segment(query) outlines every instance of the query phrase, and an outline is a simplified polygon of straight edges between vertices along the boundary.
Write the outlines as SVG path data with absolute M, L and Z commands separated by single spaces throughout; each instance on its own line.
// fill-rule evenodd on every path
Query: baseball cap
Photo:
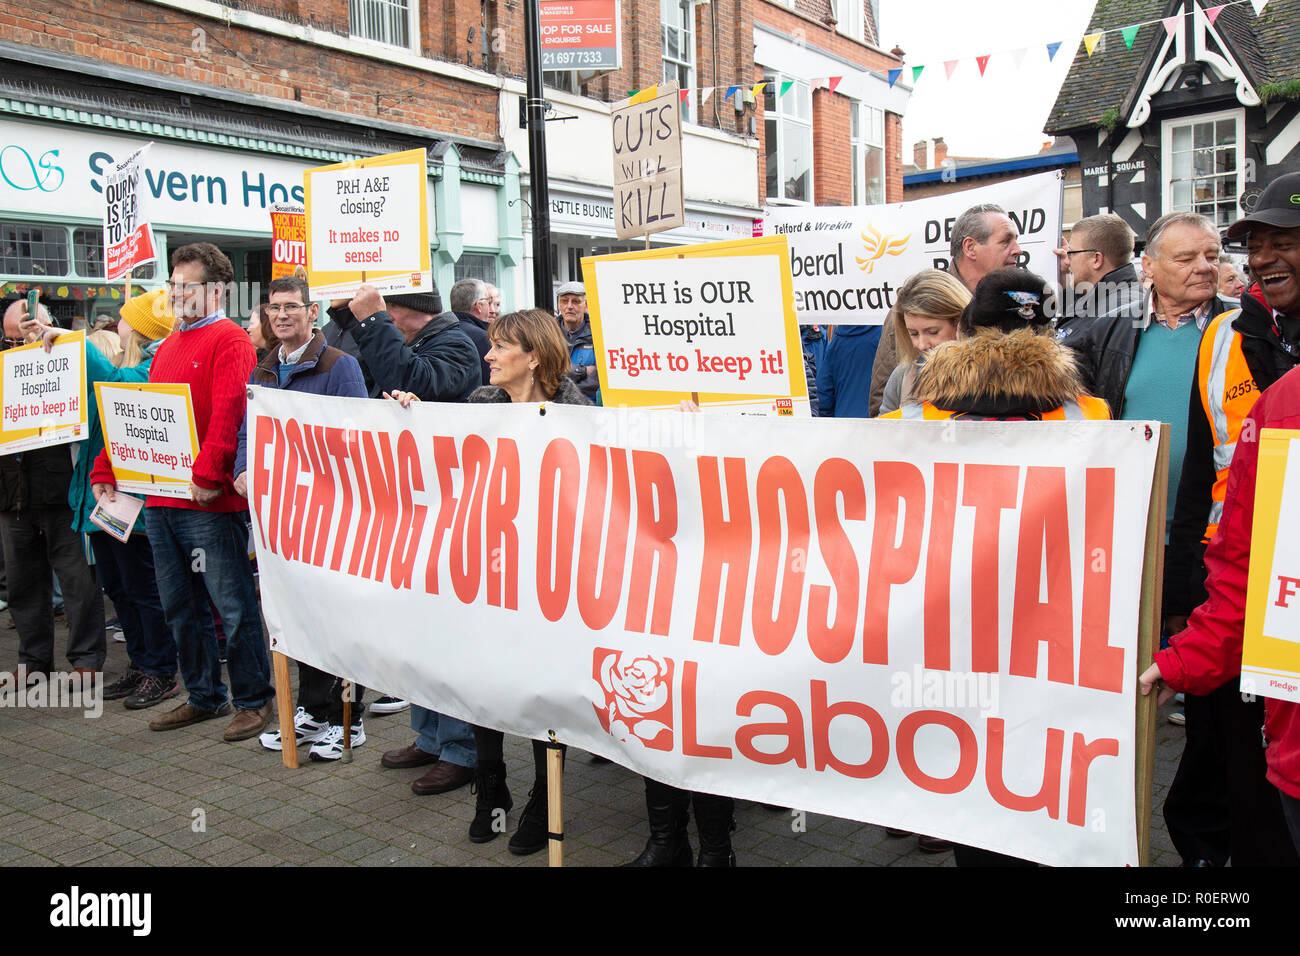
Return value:
M 585 287 L 582 282 L 574 281 L 570 281 L 560 286 L 556 294 L 557 297 L 567 294 L 580 295 L 585 297 Z
M 1238 239 L 1248 234 L 1254 224 L 1285 228 L 1300 227 L 1300 172 L 1281 175 L 1267 186 L 1260 195 L 1251 214 L 1238 220 L 1227 229 L 1228 239 Z

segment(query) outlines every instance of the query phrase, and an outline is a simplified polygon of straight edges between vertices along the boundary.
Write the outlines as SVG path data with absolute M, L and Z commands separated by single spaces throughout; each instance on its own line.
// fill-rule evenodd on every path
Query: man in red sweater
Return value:
M 274 704 L 269 661 L 263 637 L 254 581 L 247 553 L 246 501 L 234 491 L 229 478 L 246 405 L 246 384 L 257 359 L 246 332 L 225 316 L 222 306 L 225 289 L 235 279 L 230 260 L 211 243 L 196 243 L 179 248 L 172 254 L 171 302 L 181 326 L 158 347 L 150 371 L 149 382 L 189 384 L 200 449 L 193 465 L 189 499 L 149 495 L 145 512 L 146 527 L 153 550 L 158 587 L 166 619 L 175 639 L 189 700 L 150 722 L 152 731 L 169 730 L 231 714 L 208 601 L 215 605 L 228 638 L 227 658 L 235 715 L 223 737 L 230 742 L 255 737 L 265 728 Z M 115 495 L 115 480 L 106 453 L 101 453 L 90 478 L 96 498 Z

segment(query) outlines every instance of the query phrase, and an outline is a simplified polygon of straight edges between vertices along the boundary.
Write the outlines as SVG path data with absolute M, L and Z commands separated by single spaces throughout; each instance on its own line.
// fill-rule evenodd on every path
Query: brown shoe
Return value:
M 942 839 L 924 835 L 918 835 L 918 847 L 922 852 L 933 853 L 938 853 L 947 851 L 953 848 L 952 843 Z
M 228 701 L 215 711 L 205 711 L 194 708 L 187 702 L 157 717 L 149 723 L 149 728 L 154 731 L 164 731 L 176 729 L 196 723 L 229 715 L 233 709 Z
M 224 740 L 231 742 L 241 741 L 258 735 L 265 729 L 274 713 L 276 702 L 273 697 L 260 708 L 254 710 L 242 709 L 237 711 L 234 718 L 223 735 Z
M 381 756 L 381 765 L 386 768 L 393 769 L 403 769 L 417 767 L 437 762 L 439 758 L 426 752 L 414 744 L 413 744 L 402 748 L 386 752 Z
M 424 775 L 412 782 L 411 788 L 416 795 L 429 795 L 447 792 L 457 789 L 471 782 L 474 777 L 474 770 L 439 760 Z

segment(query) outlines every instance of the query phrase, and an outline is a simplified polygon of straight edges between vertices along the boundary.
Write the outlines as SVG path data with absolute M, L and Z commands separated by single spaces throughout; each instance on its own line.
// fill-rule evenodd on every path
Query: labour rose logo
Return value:
M 599 648 L 595 648 L 593 656 L 593 676 L 603 692 L 603 705 L 593 704 L 602 728 L 623 742 L 633 736 L 649 749 L 669 751 L 673 748 L 672 660 L 661 656 Z

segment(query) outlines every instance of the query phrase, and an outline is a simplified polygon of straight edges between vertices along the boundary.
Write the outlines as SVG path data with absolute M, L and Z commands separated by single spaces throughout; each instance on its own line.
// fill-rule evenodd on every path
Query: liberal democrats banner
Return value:
M 1138 613 L 1147 512 L 1159 432 L 1142 422 L 978 423 L 757 418 L 559 405 L 412 405 L 253 388 L 249 403 L 250 505 L 266 617 L 275 651 L 460 718 L 535 739 L 548 734 L 674 785 L 912 830 L 1052 864 L 1135 865 L 1138 861 L 1135 797 L 1135 701 Z
M 1002 207 L 1018 229 L 1021 253 L 1016 262 L 1054 284 L 1058 275 L 1055 251 L 1061 236 L 1063 192 L 1060 170 L 898 204 L 848 207 L 775 206 L 765 210 L 761 234 L 788 236 L 796 310 L 800 324 L 877 325 L 884 321 L 904 280 L 923 268 L 949 268 L 952 227 L 962 212 L 978 204 L 993 203 Z

